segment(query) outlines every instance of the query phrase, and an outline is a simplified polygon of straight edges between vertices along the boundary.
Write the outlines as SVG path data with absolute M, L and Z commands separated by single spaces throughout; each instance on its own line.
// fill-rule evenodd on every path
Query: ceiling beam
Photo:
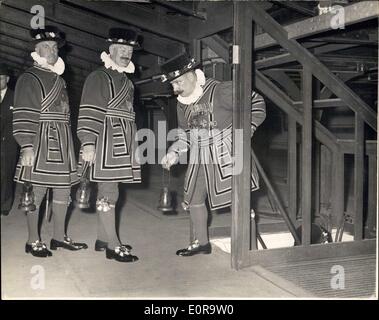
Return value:
M 108 37 L 108 30 L 112 27 L 126 27 L 126 25 L 103 17 L 92 14 L 57 3 L 58 4 L 47 3 L 46 18 L 51 25 L 56 25 L 65 35 L 67 41 L 79 46 L 91 49 L 98 53 L 108 48 L 108 46 L 104 40 Z M 29 22 L 32 16 L 30 9 L 33 3 L 13 0 L 6 0 L 1 7 L 0 14 L 0 19 L 28 29 L 30 28 Z M 162 38 L 155 35 L 144 32 L 142 34 L 144 41 L 143 46 L 143 50 L 149 53 L 167 58 L 184 50 L 183 45 L 177 42 Z M 52 14 L 48 15 L 51 10 Z
M 186 19 L 180 18 L 162 16 L 157 12 L 150 9 L 142 3 L 138 4 L 128 2 L 114 3 L 109 2 L 105 3 L 100 1 L 89 1 L 67 0 L 66 3 L 71 3 L 80 7 L 123 22 L 151 32 L 183 43 L 189 43 L 188 28 Z
M 259 24 L 275 38 L 282 47 L 295 56 L 295 57 L 303 66 L 307 66 L 315 77 L 317 77 L 323 84 L 327 86 L 354 111 L 361 116 L 364 121 L 375 130 L 377 130 L 377 113 L 346 85 L 334 74 L 311 53 L 295 40 L 289 39 L 287 33 L 284 28 L 273 19 L 258 5 L 254 3 L 250 3 L 253 7 L 252 13 L 254 21 Z M 379 9 L 379 4 L 375 2 L 375 3 Z
M 199 2 L 199 7 L 204 8 L 207 13 L 207 21 L 190 21 L 189 28 L 189 33 L 190 39 L 199 39 L 207 37 L 224 30 L 231 28 L 233 25 L 233 2 L 203 1 L 205 2 Z
M 255 62 L 255 67 L 258 69 L 268 68 L 272 67 L 276 67 L 285 64 L 297 61 L 290 53 L 282 54 L 267 58 L 260 59 Z M 312 49 L 308 48 L 316 55 L 352 48 L 358 45 L 344 44 L 329 44 Z
M 187 8 L 181 5 L 174 4 L 174 2 L 171 2 L 163 0 L 153 0 L 153 2 L 169 8 L 174 10 L 185 15 L 189 16 L 202 20 L 206 20 L 206 14 L 197 12 L 193 10 Z
M 332 30 L 331 22 L 334 16 L 334 13 L 328 13 L 300 21 L 286 26 L 284 26 L 288 39 L 299 39 L 324 32 Z M 345 26 L 377 18 L 379 15 L 379 3 L 375 1 L 360 1 L 344 7 L 344 22 Z M 255 49 L 263 49 L 277 44 L 277 42 L 267 33 L 255 36 Z M 256 3 L 251 3 L 251 5 L 256 5 Z
M 287 8 L 312 17 L 317 15 L 317 13 L 315 9 L 310 9 L 299 4 L 294 1 L 269 1 L 280 6 Z

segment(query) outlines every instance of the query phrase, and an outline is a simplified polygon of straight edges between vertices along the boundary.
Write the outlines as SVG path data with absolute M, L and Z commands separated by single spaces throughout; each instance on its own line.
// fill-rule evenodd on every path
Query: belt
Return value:
M 129 121 L 135 121 L 135 112 L 131 111 L 122 110 L 114 109 L 107 109 L 106 113 L 105 115 L 109 117 L 115 117 L 125 119 Z
M 69 114 L 52 112 L 42 112 L 40 116 L 40 121 L 50 121 L 65 122 L 69 122 L 70 118 Z

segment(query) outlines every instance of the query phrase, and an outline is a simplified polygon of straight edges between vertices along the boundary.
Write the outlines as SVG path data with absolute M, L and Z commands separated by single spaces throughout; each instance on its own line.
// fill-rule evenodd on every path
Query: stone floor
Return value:
M 8 217 L 1 216 L 1 286 L 3 299 L 41 299 L 52 298 L 56 299 L 109 298 L 134 299 L 156 299 L 237 298 L 246 299 L 269 298 L 289 299 L 318 297 L 283 277 L 259 266 L 244 269 L 236 271 L 231 268 L 231 256 L 213 244 L 213 254 L 183 258 L 175 255 L 176 250 L 187 245 L 189 237 L 189 215 L 180 208 L 181 197 L 179 192 L 183 174 L 173 172 L 170 182 L 170 189 L 176 193 L 176 215 L 164 215 L 157 209 L 162 183 L 162 171 L 155 169 L 149 173 L 149 178 L 142 186 L 127 186 L 121 189 L 120 203 L 118 207 L 120 236 L 123 243 L 129 243 L 133 248 L 133 253 L 139 257 L 139 261 L 134 263 L 120 263 L 106 259 L 104 252 L 95 252 L 93 248 L 96 236 L 96 216 L 94 211 L 84 212 L 77 208 L 73 209 L 70 221 L 68 234 L 76 241 L 83 241 L 89 244 L 89 250 L 74 252 L 63 250 L 53 252 L 53 257 L 40 259 L 24 253 L 24 247 L 27 236 L 27 226 L 24 214 L 17 209 L 18 196 Z M 52 222 L 48 222 L 44 219 L 41 230 L 43 240 L 48 244 L 52 234 Z M 216 215 L 213 222 L 219 224 L 231 220 L 227 215 Z
M 92 212 L 84 212 L 76 208 L 72 212 L 68 233 L 74 240 L 88 242 L 89 250 L 74 252 L 62 250 L 54 252 L 52 257 L 44 259 L 34 257 L 24 253 L 24 247 L 27 236 L 27 227 L 24 213 L 17 209 L 18 200 L 17 196 L 12 210 L 9 215 L 1 218 L 1 261 L 2 299 L 53 298 L 57 299 L 72 298 L 173 298 L 294 298 L 302 293 L 295 286 L 285 287 L 267 280 L 258 273 L 248 269 L 236 271 L 231 268 L 230 255 L 215 247 L 212 254 L 185 258 L 176 256 L 174 251 L 187 245 L 189 237 L 188 229 L 189 225 L 188 215 L 179 209 L 176 215 L 167 216 L 154 209 L 159 199 L 159 188 L 146 188 L 142 187 L 131 187 L 123 193 L 121 198 L 125 200 L 120 209 L 120 234 L 122 241 L 132 245 L 134 254 L 139 257 L 139 261 L 134 263 L 120 263 L 105 259 L 104 252 L 95 252 L 93 248 L 96 235 L 96 215 Z M 41 230 L 43 240 L 48 244 L 52 234 L 52 222 L 48 222 L 44 219 Z

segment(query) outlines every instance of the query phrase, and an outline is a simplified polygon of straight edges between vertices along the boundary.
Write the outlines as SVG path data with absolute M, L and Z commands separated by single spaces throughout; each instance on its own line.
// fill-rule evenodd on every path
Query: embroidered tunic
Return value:
M 21 166 L 21 156 L 16 168 L 15 181 L 19 182 L 30 181 L 35 185 L 58 188 L 68 188 L 79 181 L 76 169 L 76 163 L 70 121 L 70 110 L 65 80 L 55 73 L 35 65 L 21 75 L 17 82 L 15 92 L 13 120 L 13 134 L 21 149 L 32 146 L 35 154 L 35 161 L 31 171 L 27 167 Z
M 219 82 L 213 79 L 207 79 L 203 89 L 203 95 L 194 103 L 187 105 L 178 102 L 177 111 L 179 129 L 185 130 L 178 134 L 177 140 L 168 150 L 181 154 L 190 149 L 190 157 L 184 184 L 184 203 L 188 208 L 192 199 L 198 170 L 204 170 L 209 203 L 212 210 L 223 208 L 231 205 L 232 187 L 232 114 L 232 82 Z M 251 122 L 251 135 L 264 120 L 266 115 L 264 99 L 254 91 L 252 95 Z M 255 163 L 252 161 L 251 191 L 259 189 L 258 174 Z
M 90 180 L 97 182 L 106 182 L 141 183 L 141 170 L 140 166 L 135 159 L 135 151 L 137 146 L 134 139 L 136 131 L 135 116 L 133 109 L 134 87 L 132 83 L 125 73 L 120 73 L 114 70 L 101 67 L 90 74 L 86 79 L 83 90 L 79 113 L 78 124 L 78 136 L 83 146 L 91 144 L 95 146 L 95 159 L 94 163 L 90 168 Z M 83 161 L 80 155 L 79 164 L 82 168 Z

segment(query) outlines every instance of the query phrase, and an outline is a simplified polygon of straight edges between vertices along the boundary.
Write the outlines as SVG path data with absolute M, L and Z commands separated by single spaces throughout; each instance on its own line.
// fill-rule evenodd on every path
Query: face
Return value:
M 36 51 L 41 57 L 46 58 L 48 64 L 53 65 L 57 62 L 58 58 L 58 47 L 57 42 L 53 41 L 42 41 L 36 45 Z
M 195 89 L 197 80 L 196 75 L 194 72 L 188 72 L 170 82 L 173 88 L 174 93 L 175 95 L 179 95 L 183 97 L 187 97 L 191 95 Z
M 9 81 L 9 76 L 5 75 L 0 75 L 0 90 L 2 90 L 6 88 Z
M 111 58 L 118 66 L 123 67 L 127 67 L 130 63 L 133 52 L 133 47 L 128 45 L 118 44 L 112 44 L 109 48 L 110 56 Z

